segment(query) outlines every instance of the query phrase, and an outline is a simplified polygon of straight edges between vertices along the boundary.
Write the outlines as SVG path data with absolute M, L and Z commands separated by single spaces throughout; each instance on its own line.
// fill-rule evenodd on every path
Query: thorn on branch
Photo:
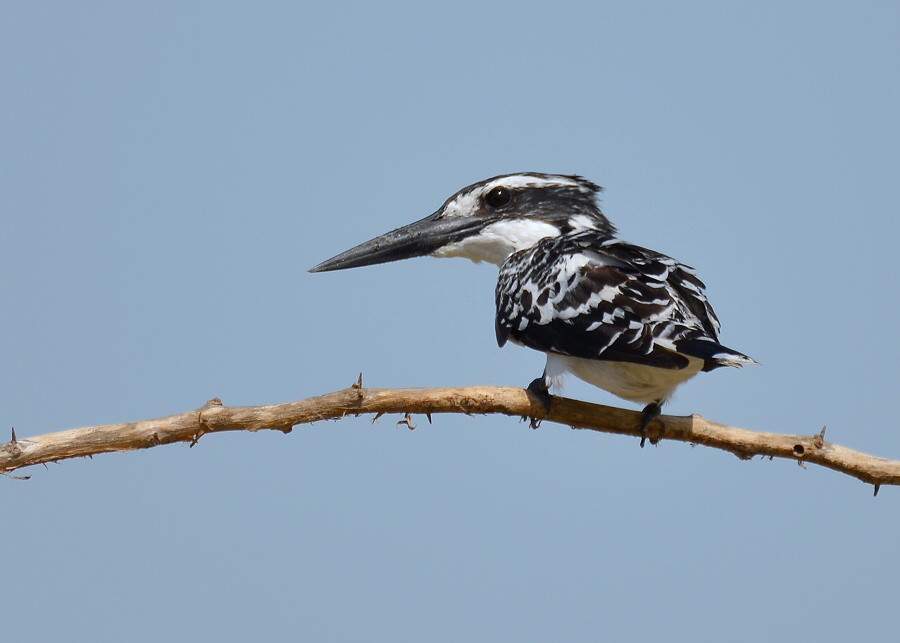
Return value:
M 824 439 L 826 428 L 827 427 L 823 426 L 821 431 L 812 438 L 813 443 L 816 449 L 821 449 L 824 445 L 825 441 Z
M 7 444 L 3 445 L 3 451 L 8 453 L 14 457 L 17 457 L 21 455 L 23 451 L 21 447 L 19 446 L 16 433 L 14 427 L 11 427 L 11 438 Z
M 360 370 L 357 381 L 350 385 L 350 390 L 357 390 L 357 397 L 362 400 L 363 395 L 362 391 L 363 387 L 363 375 Z
M 199 409 L 197 419 L 198 427 L 198 431 L 192 435 L 189 444 L 189 448 L 193 448 L 197 444 L 199 440 L 205 433 L 209 432 L 206 428 L 206 423 L 203 416 L 204 411 L 214 407 L 223 407 L 223 402 L 218 396 L 210 399 Z
M 29 475 L 15 475 L 11 473 L 4 471 L 0 471 L 0 475 L 2 475 L 10 479 L 17 480 L 29 480 L 31 476 Z
M 415 430 L 416 426 L 412 421 L 412 416 L 410 413 L 406 413 L 403 419 L 402 419 L 397 422 L 398 427 L 400 424 L 404 424 L 411 430 Z

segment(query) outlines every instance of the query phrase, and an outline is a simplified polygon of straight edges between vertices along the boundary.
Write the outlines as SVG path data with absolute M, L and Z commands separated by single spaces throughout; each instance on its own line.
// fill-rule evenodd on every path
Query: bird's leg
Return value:
M 661 414 L 661 401 L 656 401 L 647 405 L 642 411 L 640 425 L 641 438 L 640 447 L 643 448 L 648 437 L 647 434 L 647 427 L 652 420 Z M 658 443 L 659 438 L 649 438 L 651 444 L 654 445 Z
M 551 407 L 552 397 L 549 393 L 549 387 L 545 370 L 541 377 L 535 379 L 528 385 L 527 389 L 540 402 L 544 409 L 544 418 L 548 415 Z M 531 418 L 531 424 L 532 428 L 537 428 L 542 418 Z

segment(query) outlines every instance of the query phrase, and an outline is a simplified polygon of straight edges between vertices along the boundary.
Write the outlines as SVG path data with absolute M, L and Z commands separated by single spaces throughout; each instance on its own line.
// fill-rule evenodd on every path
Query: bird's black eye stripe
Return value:
M 508 188 L 501 186 L 497 186 L 492 189 L 485 195 L 484 200 L 486 204 L 492 208 L 501 208 L 509 204 L 512 198 L 512 193 Z

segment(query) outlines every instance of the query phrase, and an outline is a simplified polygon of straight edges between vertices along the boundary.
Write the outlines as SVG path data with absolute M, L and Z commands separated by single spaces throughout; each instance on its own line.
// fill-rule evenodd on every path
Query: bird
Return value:
M 500 348 L 509 342 L 546 353 L 545 371 L 527 386 L 549 413 L 552 386 L 556 391 L 567 373 L 631 402 L 644 405 L 640 418 L 641 447 L 647 436 L 647 428 L 679 385 L 702 371 L 756 364 L 755 359 L 719 343 L 720 324 L 694 269 L 662 253 L 621 240 L 613 223 L 604 215 L 599 204 L 600 186 L 579 175 L 526 172 L 495 176 L 466 186 L 448 198 L 433 214 L 358 245 L 310 268 L 310 272 L 341 270 L 423 256 L 458 257 L 497 265 L 495 334 Z

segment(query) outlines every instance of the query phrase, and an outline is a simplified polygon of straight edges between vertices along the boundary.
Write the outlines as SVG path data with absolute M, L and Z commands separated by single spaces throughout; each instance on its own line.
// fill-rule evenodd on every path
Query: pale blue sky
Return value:
M 347 386 L 361 369 L 369 386 L 526 385 L 543 367 L 541 354 L 494 344 L 493 267 L 426 259 L 333 274 L 307 274 L 306 268 L 366 238 L 429 214 L 459 187 L 491 175 L 522 170 L 580 173 L 605 186 L 603 208 L 629 241 L 658 249 L 698 268 L 723 324 L 722 341 L 759 359 L 761 367 L 705 373 L 681 388 L 667 410 L 765 430 L 812 433 L 827 425 L 831 440 L 900 459 L 896 406 L 900 104 L 900 11 L 897 3 L 502 3 L 389 4 L 154 3 L 5 3 L 0 10 L 0 264 L 3 308 L 0 425 L 28 435 L 88 424 L 142 419 L 194 408 L 216 395 L 229 404 L 261 404 L 304 397 Z M 28 483 L 0 479 L 4 565 L 0 620 L 7 640 L 309 639 L 328 640 L 786 640 L 887 640 L 895 637 L 900 491 L 886 487 L 874 501 L 871 487 L 832 472 L 669 443 L 641 450 L 635 440 L 545 425 L 537 432 L 512 419 L 442 416 L 410 433 L 391 417 L 325 422 L 293 432 L 207 436 L 193 449 L 178 445 L 33 468 Z M 569 395 L 627 406 L 602 392 L 572 381 Z

